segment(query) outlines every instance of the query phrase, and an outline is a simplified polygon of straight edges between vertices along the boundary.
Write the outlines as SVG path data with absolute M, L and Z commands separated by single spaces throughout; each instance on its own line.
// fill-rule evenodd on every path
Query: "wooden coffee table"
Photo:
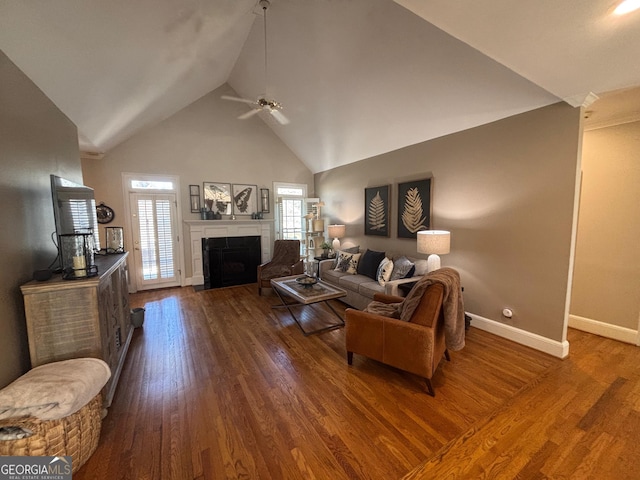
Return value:
M 305 275 L 295 275 L 291 276 L 271 279 L 271 285 L 283 304 L 275 305 L 271 308 L 287 308 L 291 316 L 298 325 L 305 336 L 319 333 L 338 328 L 345 325 L 344 321 L 327 300 L 335 299 L 346 296 L 346 291 L 318 279 L 316 284 L 310 285 L 304 285 L 299 283 L 297 279 Z M 293 312 L 292 307 L 297 307 L 310 306 L 318 303 L 325 303 L 333 313 L 337 317 L 339 321 L 331 324 L 322 328 L 310 331 L 305 330 L 301 323 Z M 285 301 L 285 297 L 292 299 L 293 303 Z

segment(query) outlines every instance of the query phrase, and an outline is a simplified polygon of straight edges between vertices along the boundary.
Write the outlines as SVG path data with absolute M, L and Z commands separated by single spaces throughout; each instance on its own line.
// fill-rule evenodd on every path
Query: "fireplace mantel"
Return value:
M 261 253 L 262 263 L 271 259 L 271 250 L 272 242 L 271 235 L 273 220 L 192 220 L 183 222 L 189 226 L 192 267 L 192 285 L 203 285 L 204 281 L 202 251 L 202 238 L 209 238 L 256 236 L 261 236 Z

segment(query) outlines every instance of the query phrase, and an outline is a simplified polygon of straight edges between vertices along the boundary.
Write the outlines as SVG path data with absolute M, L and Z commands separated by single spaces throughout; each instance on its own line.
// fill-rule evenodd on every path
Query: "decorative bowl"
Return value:
M 309 276 L 302 276 L 297 278 L 296 277 L 296 282 L 301 285 L 306 287 L 310 287 L 317 283 L 317 278 Z

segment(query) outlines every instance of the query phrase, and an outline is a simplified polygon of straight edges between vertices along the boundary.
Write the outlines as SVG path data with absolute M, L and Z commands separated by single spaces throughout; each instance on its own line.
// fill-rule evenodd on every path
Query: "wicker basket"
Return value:
M 72 456 L 72 471 L 76 472 L 90 457 L 96 449 L 99 440 L 101 427 L 102 399 L 101 394 L 98 394 L 88 403 L 78 411 L 66 417 L 60 419 L 43 421 L 35 417 L 17 417 L 0 420 L 0 427 L 14 426 L 25 428 L 33 431 L 33 435 L 23 439 L 0 441 L 0 455 L 5 456 Z

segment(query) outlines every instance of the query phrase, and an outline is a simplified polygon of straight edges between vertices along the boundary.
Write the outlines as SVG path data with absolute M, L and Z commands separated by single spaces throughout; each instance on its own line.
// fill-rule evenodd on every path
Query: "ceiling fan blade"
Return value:
M 290 123 L 289 119 L 281 112 L 279 110 L 275 109 L 271 109 L 269 110 L 271 114 L 280 124 L 285 125 Z
M 252 110 L 251 110 L 248 112 L 243 114 L 236 118 L 243 120 L 247 119 L 255 115 L 261 111 L 262 111 L 262 108 L 256 108 Z
M 236 101 L 245 103 L 250 104 L 255 104 L 257 103 L 253 100 L 250 100 L 242 98 L 224 95 L 220 98 L 227 100 Z

